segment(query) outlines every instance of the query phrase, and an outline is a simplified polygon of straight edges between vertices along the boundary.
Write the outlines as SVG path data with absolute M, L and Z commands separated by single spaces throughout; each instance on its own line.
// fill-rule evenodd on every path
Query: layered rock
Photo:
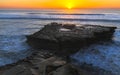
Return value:
M 52 24 L 45 25 L 44 28 L 43 28 L 39 31 L 31 35 L 27 36 L 27 42 L 33 47 L 43 49 L 54 50 L 58 50 L 56 51 L 60 50 L 61 53 L 66 53 L 67 50 L 67 54 L 69 49 L 69 53 L 77 52 L 76 51 L 76 50 L 85 46 L 87 46 L 93 43 L 95 43 L 99 41 L 106 40 L 112 39 L 111 38 L 112 36 L 116 28 L 117 27 L 110 27 L 94 25 L 79 25 L 79 26 L 72 24 L 66 24 L 50 23 Z

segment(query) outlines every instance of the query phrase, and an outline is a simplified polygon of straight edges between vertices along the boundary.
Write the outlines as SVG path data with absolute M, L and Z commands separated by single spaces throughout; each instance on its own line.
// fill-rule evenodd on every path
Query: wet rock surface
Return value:
M 60 50 L 59 53 L 65 54 L 73 53 L 75 52 L 82 47 L 88 46 L 93 43 L 95 43 L 99 41 L 108 40 L 110 40 L 116 28 L 117 27 L 110 27 L 94 25 L 79 25 L 79 26 L 72 24 L 66 24 L 50 23 L 52 24 L 44 25 L 46 26 L 39 31 L 29 36 L 27 36 L 27 41 L 29 44 L 30 45 L 35 48 L 45 49 L 52 50 L 57 50 L 56 52 L 58 53 L 57 51 Z

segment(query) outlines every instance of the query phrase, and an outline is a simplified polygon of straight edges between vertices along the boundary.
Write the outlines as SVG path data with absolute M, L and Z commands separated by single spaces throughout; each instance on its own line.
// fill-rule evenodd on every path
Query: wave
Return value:
M 33 19 L 46 20 L 63 20 L 76 21 L 97 21 L 110 22 L 120 22 L 120 20 L 112 20 L 108 19 L 110 20 L 106 19 L 67 19 L 55 18 L 23 18 L 17 17 L 19 18 L 0 18 L 1 19 Z
M 67 13 L 46 13 L 43 14 L 51 15 L 106 15 L 104 14 L 84 14 L 74 13 L 76 14 L 72 13 L 73 14 L 69 13 L 71 14 Z M 28 14 L 42 14 L 44 13 L 27 13 Z
M 33 19 L 48 20 L 66 20 L 81 21 L 106 21 L 109 22 L 107 21 L 112 22 L 120 22 L 120 14 L 72 14 L 58 13 L 0 13 L 0 19 Z

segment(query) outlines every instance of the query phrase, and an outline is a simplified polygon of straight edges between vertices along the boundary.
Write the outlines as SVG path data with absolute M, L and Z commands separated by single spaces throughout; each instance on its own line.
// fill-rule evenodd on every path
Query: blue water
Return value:
M 109 26 L 114 26 L 118 27 L 112 39 L 112 41 L 106 42 L 100 42 L 96 44 L 91 45 L 90 47 L 81 49 L 80 51 L 72 55 L 71 58 L 75 60 L 76 62 L 74 63 L 80 65 L 83 63 L 91 64 L 96 67 L 98 67 L 107 71 L 110 71 L 116 75 L 120 75 L 120 71 L 119 73 L 120 67 L 120 10 L 118 9 L 90 9 L 72 10 L 37 10 L 39 9 L 31 10 L 27 10 L 23 9 L 19 10 L 11 9 L 0 9 L 0 66 L 4 66 L 4 65 L 13 63 L 28 56 L 32 53 L 32 49 L 31 48 L 26 42 L 26 40 L 27 40 L 25 36 L 28 35 L 35 33 L 35 32 L 40 30 L 45 24 L 53 22 L 66 23 L 70 23 L 79 25 L 84 24 L 98 25 Z

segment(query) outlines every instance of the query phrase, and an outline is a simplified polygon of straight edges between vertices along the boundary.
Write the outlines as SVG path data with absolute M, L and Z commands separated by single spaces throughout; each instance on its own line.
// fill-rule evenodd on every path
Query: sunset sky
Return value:
M 75 8 L 120 8 L 120 0 L 0 0 L 0 8 L 70 8 L 68 9 Z

